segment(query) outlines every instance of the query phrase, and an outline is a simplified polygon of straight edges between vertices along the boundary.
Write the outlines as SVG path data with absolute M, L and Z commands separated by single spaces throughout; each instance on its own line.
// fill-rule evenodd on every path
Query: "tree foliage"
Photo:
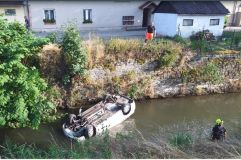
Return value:
M 83 44 L 80 37 L 79 32 L 74 26 L 68 26 L 65 30 L 64 32 L 62 45 L 62 49 L 64 56 L 64 57 L 67 67 L 68 72 L 67 70 L 69 76 L 80 75 L 84 74 L 86 62 L 87 56 L 86 49 Z
M 0 18 L 0 85 L 0 126 L 9 126 L 14 128 L 19 127 L 28 127 L 37 128 L 41 122 L 45 119 L 49 118 L 50 113 L 53 111 L 54 107 L 47 99 L 44 95 L 47 85 L 44 80 L 40 76 L 38 71 L 34 66 L 30 67 L 26 63 L 26 59 L 37 54 L 43 45 L 47 43 L 47 39 L 43 39 L 37 38 L 27 31 L 24 26 L 16 22 L 9 22 Z

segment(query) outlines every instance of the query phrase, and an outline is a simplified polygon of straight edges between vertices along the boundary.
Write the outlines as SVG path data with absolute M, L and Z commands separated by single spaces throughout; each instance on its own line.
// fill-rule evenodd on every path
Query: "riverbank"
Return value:
M 161 67 L 158 57 L 158 51 L 152 53 L 148 53 L 143 52 L 141 57 L 138 53 L 129 52 L 114 49 L 109 53 L 105 53 L 106 47 L 99 38 L 85 42 L 89 51 L 88 65 L 88 69 L 83 76 L 75 76 L 71 79 L 71 83 L 67 88 L 61 85 L 61 68 L 58 67 L 61 63 L 61 50 L 58 45 L 52 44 L 44 47 L 41 56 L 40 63 L 42 67 L 40 69 L 45 78 L 53 87 L 56 96 L 53 99 L 59 107 L 63 108 L 67 107 L 72 108 L 78 107 L 84 104 L 90 104 L 98 102 L 107 93 L 117 93 L 127 95 L 137 100 L 176 97 L 214 94 L 240 92 L 241 88 L 240 76 L 241 74 L 241 62 L 238 52 L 231 55 L 213 55 L 201 57 L 193 51 L 184 49 L 182 45 L 172 42 L 164 40 L 160 42 L 154 42 L 147 47 L 155 47 L 158 49 L 164 50 L 170 46 L 180 48 L 174 51 L 176 58 L 170 62 L 170 67 Z M 115 40 L 119 43 L 142 43 L 138 40 Z M 132 54 L 132 56 L 127 57 L 128 54 Z M 119 46 L 121 49 L 123 44 Z M 155 45 L 160 45 L 159 47 Z
M 53 142 L 51 146 L 44 149 L 37 147 L 33 144 L 32 145 L 26 144 L 15 144 L 8 139 L 0 148 L 1 158 L 33 158 L 31 159 L 40 158 L 59 158 L 59 157 L 68 159 L 73 158 L 102 158 L 106 159 L 113 158 L 123 159 L 136 158 L 140 159 L 147 158 L 163 159 L 170 158 L 240 158 L 241 149 L 241 143 L 239 143 L 239 134 L 231 130 L 227 139 L 223 142 L 212 142 L 209 137 L 211 131 L 206 127 L 211 127 L 209 123 L 205 125 L 197 122 L 187 122 L 184 124 L 175 125 L 164 128 L 157 133 L 153 133 L 151 137 L 145 137 L 139 131 L 134 128 L 124 128 L 125 132 L 120 132 L 113 137 L 106 133 L 100 137 L 93 138 L 80 143 L 74 141 L 69 144 L 59 145 Z

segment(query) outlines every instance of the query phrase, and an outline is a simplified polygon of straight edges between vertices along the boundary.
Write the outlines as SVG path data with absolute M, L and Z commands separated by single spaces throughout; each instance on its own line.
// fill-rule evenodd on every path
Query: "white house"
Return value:
M 165 36 L 171 36 L 180 35 L 185 38 L 190 37 L 193 33 L 204 30 L 208 29 L 216 36 L 222 35 L 224 24 L 224 16 L 230 12 L 223 6 L 223 4 L 219 1 L 163 1 L 159 3 L 159 4 L 153 12 L 153 19 L 155 26 L 157 34 Z
M 0 0 L 0 15 L 4 16 L 2 17 L 8 20 L 9 21 L 18 21 L 24 24 L 25 9 L 24 8 L 24 0 L 12 0 L 4 1 Z
M 77 24 L 81 30 L 112 29 L 121 29 L 129 27 L 145 27 L 151 23 L 151 14 L 159 2 L 156 0 L 152 1 L 140 0 L 104 0 L 100 1 L 94 0 L 29 0 L 29 4 L 30 20 L 32 30 L 37 31 L 46 31 L 59 30 L 64 25 L 70 22 L 73 22 Z

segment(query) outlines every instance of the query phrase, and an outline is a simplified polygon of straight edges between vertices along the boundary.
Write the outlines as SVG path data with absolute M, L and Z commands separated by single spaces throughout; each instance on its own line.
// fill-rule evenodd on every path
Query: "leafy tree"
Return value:
M 0 126 L 7 126 L 15 128 L 18 127 L 28 127 L 37 128 L 42 121 L 48 119 L 50 115 L 55 108 L 53 104 L 49 102 L 44 94 L 46 89 L 47 89 L 47 85 L 44 80 L 40 76 L 38 70 L 34 67 L 29 67 L 25 59 L 26 59 L 37 54 L 43 45 L 47 43 L 47 39 L 43 39 L 37 38 L 27 31 L 24 26 L 16 22 L 9 22 L 0 18 L 0 84 Z
M 75 75 L 81 75 L 84 73 L 85 69 L 87 53 L 86 54 L 86 49 L 83 44 L 80 37 L 79 32 L 74 26 L 68 26 L 65 30 L 64 32 L 62 46 L 62 50 L 64 55 L 65 63 L 66 61 L 68 75 L 71 77 Z

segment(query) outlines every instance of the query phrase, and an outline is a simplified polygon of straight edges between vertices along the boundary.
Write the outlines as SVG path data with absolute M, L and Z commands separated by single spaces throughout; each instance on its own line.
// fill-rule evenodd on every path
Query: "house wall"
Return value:
M 177 14 L 160 13 L 156 13 L 153 15 L 153 19 L 156 30 L 157 35 L 170 36 L 175 36 L 177 33 Z
M 10 21 L 17 21 L 21 23 L 24 23 L 24 14 L 25 16 L 24 7 L 22 6 L 0 6 L 0 15 L 3 15 L 3 17 Z M 5 9 L 15 9 L 16 11 L 16 15 L 14 16 L 6 16 L 5 13 Z
M 102 2 L 94 1 L 29 1 L 30 7 L 30 16 L 32 29 L 35 31 L 45 31 L 58 30 L 64 25 L 71 21 L 75 21 L 75 22 L 82 30 L 91 29 L 95 30 L 96 29 L 110 29 L 108 28 L 115 29 L 119 29 L 123 27 L 122 22 L 122 16 L 134 16 L 134 26 L 142 26 L 143 10 L 137 8 L 145 2 L 141 1 L 124 1 L 120 2 L 110 1 L 100 1 Z M 45 25 L 43 21 L 44 17 L 44 9 L 55 9 L 56 17 L 56 24 Z M 92 19 L 93 23 L 89 24 L 83 24 L 83 9 L 92 9 Z
M 191 36 L 193 32 L 203 31 L 201 30 L 206 29 L 207 29 L 211 32 L 216 36 L 221 36 L 223 32 L 224 22 L 224 15 L 210 16 L 211 15 L 207 16 L 199 15 L 201 16 L 195 15 L 178 15 L 177 20 L 177 29 L 179 25 L 180 26 L 181 36 L 185 38 L 187 38 Z M 183 26 L 183 19 L 193 19 L 193 26 Z M 210 26 L 210 19 L 220 19 L 219 24 L 219 25 L 214 26 Z

